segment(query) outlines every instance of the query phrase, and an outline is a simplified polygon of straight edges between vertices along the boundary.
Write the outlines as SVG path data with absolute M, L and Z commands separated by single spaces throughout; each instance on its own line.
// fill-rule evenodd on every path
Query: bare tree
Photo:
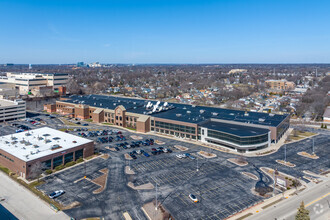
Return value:
M 38 178 L 38 183 L 39 181 L 40 175 L 42 174 L 44 166 L 41 162 L 40 163 L 39 161 L 35 163 L 31 166 L 30 171 L 30 177 L 33 179 Z

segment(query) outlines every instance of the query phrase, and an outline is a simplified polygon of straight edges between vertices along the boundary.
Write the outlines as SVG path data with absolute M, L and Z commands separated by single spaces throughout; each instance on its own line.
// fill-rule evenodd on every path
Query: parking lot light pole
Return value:
M 158 197 L 157 196 L 157 182 L 156 185 L 156 201 L 155 210 L 157 210 L 158 206 L 157 201 Z
M 197 173 L 199 170 L 198 157 L 196 157 L 197 161 L 196 159 L 197 163 L 197 171 L 196 169 Z
M 312 154 L 315 155 L 315 147 L 314 149 L 315 145 L 314 146 L 315 142 L 314 144 L 314 138 L 312 138 L 313 143 L 312 148 L 312 152 L 313 150 Z

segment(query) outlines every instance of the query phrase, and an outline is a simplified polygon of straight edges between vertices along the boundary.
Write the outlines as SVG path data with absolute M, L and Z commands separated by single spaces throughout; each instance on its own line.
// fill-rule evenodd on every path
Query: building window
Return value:
M 53 166 L 54 168 L 58 166 L 63 164 L 63 156 L 57 156 L 59 157 L 55 157 L 53 160 Z
M 64 163 L 67 163 L 73 161 L 73 152 L 71 153 L 69 153 L 64 156 Z
M 75 160 L 76 160 L 83 157 L 83 149 L 82 149 L 75 151 Z

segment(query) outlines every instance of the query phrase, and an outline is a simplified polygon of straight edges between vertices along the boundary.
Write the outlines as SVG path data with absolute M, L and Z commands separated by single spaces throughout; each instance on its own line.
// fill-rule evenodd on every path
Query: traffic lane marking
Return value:
M 330 192 L 318 198 L 304 206 L 307 207 L 322 199 L 328 196 L 329 194 L 330 196 Z

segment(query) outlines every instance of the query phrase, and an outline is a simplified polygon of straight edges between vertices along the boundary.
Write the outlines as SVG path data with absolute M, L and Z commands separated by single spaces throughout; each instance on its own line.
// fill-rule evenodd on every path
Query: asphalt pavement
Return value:
M 249 220 L 263 220 L 267 219 L 288 220 L 294 220 L 299 206 L 302 201 L 304 201 L 305 206 L 310 212 L 310 218 L 313 220 L 328 220 L 330 217 L 330 178 L 328 180 L 308 188 L 301 192 L 300 192 L 295 196 L 274 205 L 246 219 Z

